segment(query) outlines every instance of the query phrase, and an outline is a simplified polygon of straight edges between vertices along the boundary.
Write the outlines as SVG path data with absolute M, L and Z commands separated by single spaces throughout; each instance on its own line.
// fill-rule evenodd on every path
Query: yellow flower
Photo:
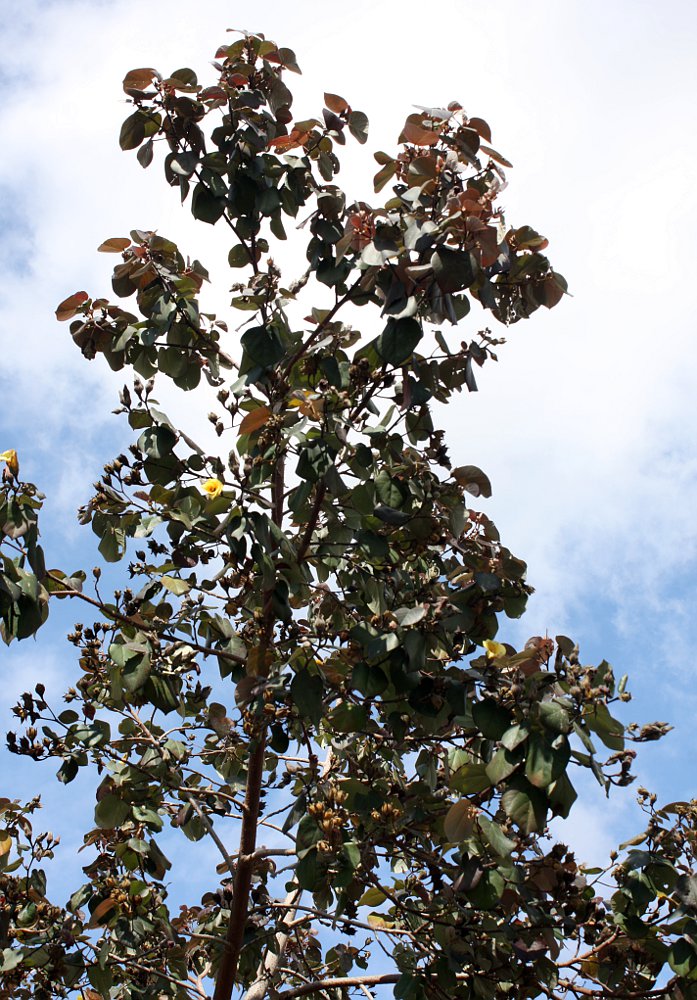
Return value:
M 502 657 L 506 655 L 506 649 L 503 644 L 492 640 L 484 640 L 483 645 L 486 651 L 487 658 L 494 659 Z
M 203 491 L 212 499 L 217 498 L 221 493 L 223 489 L 223 484 L 218 478 L 210 478 L 202 484 Z
M 9 470 L 15 478 L 18 476 L 19 469 L 19 465 L 17 453 L 14 449 L 10 449 L 0 453 L 0 460 L 5 461 Z

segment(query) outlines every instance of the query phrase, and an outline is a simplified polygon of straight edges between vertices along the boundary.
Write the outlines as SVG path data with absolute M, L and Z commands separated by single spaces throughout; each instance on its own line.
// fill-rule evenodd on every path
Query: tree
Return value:
M 154 231 L 107 239 L 99 249 L 120 255 L 111 284 L 137 311 L 78 291 L 57 308 L 83 355 L 135 373 L 119 400 L 137 441 L 108 465 L 79 519 L 93 528 L 106 564 L 128 559 L 128 581 L 108 599 L 83 571 L 48 569 L 37 535 L 42 494 L 21 479 L 16 453 L 3 453 L 1 615 L 4 641 L 34 636 L 55 600 L 69 599 L 98 617 L 70 634 L 82 671 L 63 707 L 49 705 L 40 684 L 13 709 L 24 730 L 7 736 L 11 752 L 60 762 L 58 779 L 68 785 L 83 767 L 99 776 L 85 879 L 64 905 L 50 902 L 41 862 L 58 848 L 52 836 L 32 832 L 37 802 L 0 801 L 2 995 L 7 997 L 178 998 L 349 997 L 385 984 L 402 1000 L 512 997 L 697 997 L 697 883 L 694 876 L 695 804 L 678 802 L 659 810 L 652 795 L 640 789 L 648 827 L 603 869 L 587 871 L 544 833 L 550 816 L 568 817 L 576 797 L 569 769 L 589 769 L 604 789 L 631 783 L 632 742 L 659 738 L 667 726 L 625 727 L 610 711 L 629 695 L 608 664 L 584 666 L 571 639 L 534 637 L 519 651 L 497 638 L 500 616 L 520 617 L 530 592 L 523 563 L 503 545 L 491 520 L 471 505 L 492 491 L 485 473 L 473 466 L 453 466 L 435 417 L 456 392 L 476 390 L 474 373 L 504 342 L 489 330 L 452 337 L 475 301 L 506 326 L 561 301 L 567 285 L 543 254 L 548 242 L 529 226 L 507 228 L 497 204 L 508 162 L 492 148 L 489 125 L 458 106 L 420 109 L 406 119 L 396 156 L 379 152 L 375 189 L 392 188 L 385 205 L 349 204 L 335 180 L 346 135 L 366 143 L 368 119 L 338 95 L 325 94 L 322 117 L 296 121 L 284 72 L 299 72 L 294 53 L 258 35 L 245 34 L 217 51 L 218 82 L 204 88 L 188 67 L 164 77 L 151 68 L 129 71 L 123 86 L 134 107 L 119 140 L 146 168 L 163 147 L 165 176 L 198 220 L 230 229 L 229 265 L 242 273 L 230 303 L 243 320 L 241 337 L 198 305 L 207 270 Z M 168 905 L 168 837 L 209 838 L 220 853 L 220 886 L 178 908 Z M 221 449 L 202 448 L 153 397 L 157 378 L 216 400 L 210 417 Z M 270 253 L 301 209 L 307 215 L 306 270 L 293 281 L 284 279 Z

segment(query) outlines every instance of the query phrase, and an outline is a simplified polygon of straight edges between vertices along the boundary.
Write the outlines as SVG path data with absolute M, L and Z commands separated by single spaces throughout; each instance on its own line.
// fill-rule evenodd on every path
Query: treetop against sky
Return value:
M 190 995 L 226 997 L 237 987 L 262 997 L 274 982 L 287 996 L 385 983 L 403 997 L 554 993 L 690 993 L 693 971 L 692 810 L 685 802 L 662 808 L 642 790 L 646 828 L 605 871 L 582 871 L 567 849 L 539 838 L 549 818 L 571 813 L 579 768 L 607 788 L 631 782 L 635 743 L 659 738 L 664 724 L 627 727 L 615 712 L 629 695 L 606 662 L 586 667 L 565 635 L 510 642 L 505 620 L 520 618 L 530 593 L 523 562 L 505 546 L 481 505 L 492 492 L 487 474 L 452 449 L 439 426 L 459 398 L 474 399 L 475 373 L 510 347 L 474 318 L 482 307 L 517 340 L 521 320 L 564 298 L 567 283 L 548 261 L 546 239 L 528 225 L 510 226 L 499 206 L 509 162 L 494 148 L 488 123 L 455 103 L 411 111 L 394 150 L 378 153 L 374 195 L 353 202 L 338 186 L 338 159 L 348 141 L 367 142 L 367 117 L 332 91 L 315 117 L 299 118 L 288 85 L 298 68 L 294 52 L 259 36 L 241 35 L 220 47 L 213 79 L 200 82 L 192 70 L 133 70 L 123 82 L 131 108 L 119 140 L 146 168 L 156 159 L 196 221 L 222 231 L 237 320 L 201 305 L 211 271 L 183 246 L 150 228 L 100 237 L 100 250 L 118 255 L 110 298 L 81 291 L 65 297 L 56 311 L 84 356 L 130 374 L 119 403 L 134 436 L 105 468 L 79 517 L 96 535 L 106 572 L 49 569 L 36 529 L 42 498 L 24 476 L 23 447 L 5 451 L 2 626 L 7 640 L 32 636 L 58 600 L 98 617 L 70 631 L 82 671 L 65 708 L 39 683 L 14 711 L 24 725 L 9 746 L 26 758 L 57 758 L 65 785 L 95 764 L 99 778 L 94 816 L 85 815 L 91 860 L 67 908 L 50 901 L 39 868 L 56 844 L 30 835 L 33 809 L 4 803 L 3 854 L 12 919 L 3 972 L 16 990 L 91 991 L 103 996 Z M 170 911 L 167 851 L 180 835 L 215 845 L 222 886 Z M 292 276 L 278 268 L 276 248 L 297 216 L 306 247 Z M 373 974 L 365 935 L 384 942 L 397 968 Z M 197 393 L 212 407 L 207 436 L 179 398 Z M 596 894 L 595 881 L 614 883 L 611 907 Z M 289 846 L 258 847 L 267 828 Z M 319 930 L 329 921 L 346 936 L 338 943 Z M 560 959 L 565 942 L 578 956 Z

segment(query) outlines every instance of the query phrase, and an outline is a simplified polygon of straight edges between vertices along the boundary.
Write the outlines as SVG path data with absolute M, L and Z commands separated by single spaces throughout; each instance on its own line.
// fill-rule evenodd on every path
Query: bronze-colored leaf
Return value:
M 484 139 L 490 143 L 492 138 L 491 133 L 491 129 L 486 121 L 477 117 L 469 119 L 467 123 L 469 127 L 473 129 Z
M 422 116 L 418 115 L 412 115 L 407 119 L 400 138 L 399 142 L 407 142 L 419 146 L 431 146 L 437 144 L 440 138 L 439 130 L 432 128 L 426 128 L 421 124 Z
M 120 253 L 132 244 L 130 238 L 116 238 L 110 238 L 101 243 L 98 248 L 98 252 L 109 253 Z
M 452 805 L 445 817 L 444 824 L 444 832 L 448 840 L 454 843 L 460 842 L 472 833 L 479 812 L 478 808 L 467 799 L 462 799 Z
M 128 94 L 134 91 L 139 92 L 145 91 L 152 83 L 154 79 L 161 79 L 160 74 L 154 68 L 138 68 L 129 71 L 123 81 L 123 89 Z
M 324 102 L 326 107 L 331 111 L 338 115 L 346 111 L 350 111 L 350 107 L 347 101 L 343 97 L 330 93 L 324 93 Z
M 513 164 L 493 148 L 487 146 L 481 145 L 479 150 L 503 166 L 510 168 L 512 168 Z
M 100 902 L 92 913 L 90 920 L 87 926 L 92 928 L 98 926 L 103 922 L 103 918 L 117 906 L 116 900 L 110 897 L 108 897 Z
M 267 406 L 260 406 L 248 413 L 241 422 L 238 433 L 240 435 L 253 433 L 263 427 L 267 422 L 272 413 Z
M 89 300 L 89 295 L 84 291 L 78 291 L 61 302 L 55 311 L 56 319 L 60 321 L 65 321 L 71 318 L 77 314 L 79 307 Z

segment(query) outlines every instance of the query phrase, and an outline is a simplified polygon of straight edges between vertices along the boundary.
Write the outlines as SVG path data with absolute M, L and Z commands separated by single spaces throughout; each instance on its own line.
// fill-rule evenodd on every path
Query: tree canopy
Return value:
M 107 238 L 98 250 L 117 256 L 110 298 L 76 291 L 56 309 L 83 355 L 130 373 L 119 400 L 134 442 L 109 463 L 79 517 L 96 534 L 104 563 L 123 563 L 123 584 L 108 597 L 100 589 L 101 570 L 50 569 L 37 532 L 43 495 L 22 479 L 15 450 L 3 452 L 0 630 L 5 643 L 36 635 L 55 600 L 69 600 L 96 619 L 71 631 L 80 670 L 62 705 L 50 705 L 40 684 L 13 707 L 21 728 L 7 737 L 11 752 L 58 763 L 57 779 L 68 786 L 82 768 L 96 776 L 94 813 L 84 816 L 85 878 L 66 902 L 53 902 L 42 863 L 60 850 L 53 836 L 34 832 L 38 802 L 0 801 L 0 995 L 16 997 L 151 998 L 349 998 L 384 985 L 400 1000 L 554 997 L 697 998 L 697 882 L 694 874 L 695 804 L 681 801 L 660 808 L 648 790 L 639 790 L 647 826 L 601 869 L 587 869 L 546 831 L 551 817 L 569 817 L 575 801 L 574 776 L 586 769 L 604 789 L 631 784 L 634 743 L 659 738 L 666 725 L 627 726 L 612 713 L 630 695 L 607 662 L 585 666 L 572 639 L 535 635 L 518 651 L 498 633 L 502 619 L 522 616 L 530 591 L 524 562 L 510 552 L 477 501 L 492 494 L 487 474 L 473 465 L 454 465 L 437 420 L 455 394 L 476 390 L 475 369 L 495 359 L 504 340 L 469 316 L 474 305 L 505 327 L 560 302 L 568 286 L 544 254 L 548 241 L 530 226 L 508 226 L 498 201 L 510 163 L 492 147 L 489 124 L 460 107 L 420 108 L 406 118 L 394 153 L 378 152 L 375 186 L 384 203 L 350 202 L 336 182 L 341 145 L 368 140 L 368 117 L 330 92 L 318 117 L 296 120 L 286 74 L 299 72 L 295 54 L 258 34 L 243 34 L 216 52 L 216 81 L 202 85 L 193 70 L 133 69 L 122 84 L 133 106 L 119 138 L 146 169 L 163 152 L 165 177 L 197 220 L 229 230 L 232 300 L 224 319 L 201 308 L 208 271 L 153 230 Z M 194 899 L 166 854 L 177 836 L 211 842 L 219 854 L 218 885 Z M 164 413 L 154 393 L 164 379 L 209 407 L 217 446 L 197 444 L 182 412 Z M 306 254 L 293 275 L 282 275 L 272 253 L 298 217 Z

